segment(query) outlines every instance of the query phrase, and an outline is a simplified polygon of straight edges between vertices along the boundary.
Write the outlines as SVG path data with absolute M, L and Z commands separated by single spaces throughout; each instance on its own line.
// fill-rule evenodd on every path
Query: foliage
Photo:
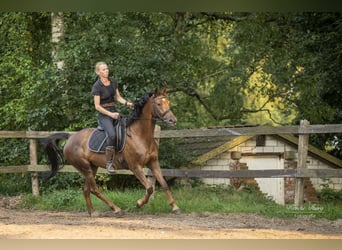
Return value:
M 47 116 L 48 111 L 49 97 L 53 95 L 54 86 L 45 84 L 49 82 L 45 74 L 47 70 L 46 63 L 49 57 L 46 53 L 48 47 L 49 35 L 45 31 L 49 26 L 49 21 L 46 14 L 28 13 L 2 13 L 0 16 L 1 28 L 1 34 L 7 34 L 2 36 L 0 53 L 1 57 L 0 70 L 2 77 L 0 81 L 0 92 L 3 97 L 0 102 L 0 111 L 2 119 L 0 123 L 0 128 L 10 130 L 28 129 L 31 125 L 30 116 L 37 118 L 46 118 L 45 123 L 51 122 Z M 52 88 L 47 94 L 44 90 L 51 86 Z M 37 121 L 40 125 L 44 120 Z M 45 86 L 39 81 L 44 81 Z M 53 108 L 52 104 L 49 108 Z
M 342 198 L 342 190 L 336 191 L 332 189 L 330 189 L 326 188 L 328 189 L 324 189 L 318 194 L 320 201 L 321 201 L 325 203 L 341 204 Z
M 3 165 L 22 165 L 29 164 L 29 143 L 27 139 L 0 139 L 1 145 L 2 145 L 1 149 L 2 149 L 0 156 L 0 166 Z
M 318 197 L 321 203 L 329 203 L 337 205 L 341 205 L 342 203 L 342 189 L 340 190 L 333 190 L 329 185 L 329 179 L 323 186 L 322 190 L 318 193 Z
M 265 124 L 295 124 L 304 118 L 315 124 L 340 123 L 342 119 L 341 104 L 341 58 L 342 24 L 341 13 L 323 12 L 289 13 L 234 13 L 228 12 L 212 13 L 182 12 L 162 13 L 158 12 L 92 13 L 73 12 L 63 13 L 63 30 L 62 39 L 57 46 L 51 42 L 51 13 L 27 12 L 1 12 L 0 17 L 0 95 L 0 130 L 79 130 L 83 128 L 96 126 L 97 122 L 90 89 L 95 79 L 94 66 L 97 61 L 106 61 L 110 67 L 111 75 L 118 80 L 121 93 L 125 98 L 132 100 L 139 98 L 147 91 L 164 85 L 168 86 L 172 108 L 178 119 L 177 128 L 194 128 L 216 125 L 252 123 Z M 20 140 L 8 142 L 0 144 L 0 164 L 23 164 L 28 149 Z M 321 135 L 310 137 L 312 143 L 341 158 L 341 135 Z M 161 150 L 160 159 L 163 166 L 176 166 L 192 157 L 180 154 L 171 142 Z M 52 57 L 53 50 L 64 65 L 62 69 L 57 69 Z M 118 105 L 118 109 L 125 114 L 130 111 Z
M 236 28 L 231 35 L 236 44 L 232 44 L 227 52 L 234 52 L 232 62 L 237 62 L 235 77 L 242 78 L 254 74 L 261 68 L 270 78 L 259 81 L 260 86 L 254 85 L 249 86 L 254 92 L 266 95 L 272 103 L 277 98 L 281 98 L 282 108 L 278 105 L 279 109 L 287 113 L 289 109 L 297 109 L 297 119 L 306 119 L 314 123 L 340 122 L 340 102 L 336 101 L 340 98 L 331 98 L 325 93 L 333 89 L 337 91 L 333 95 L 341 92 L 340 77 L 340 55 L 341 23 L 341 15 L 337 13 L 260 13 L 252 18 L 236 24 Z M 265 86 L 269 80 L 276 86 L 270 89 Z
M 0 91 L 5 98 L 1 100 L 1 128 L 12 129 L 25 129 L 29 127 L 39 130 L 69 129 L 75 130 L 94 125 L 96 121 L 90 90 L 95 78 L 93 67 L 96 61 L 108 61 L 112 75 L 118 80 L 121 93 L 129 99 L 138 98 L 148 90 L 165 84 L 169 86 L 173 108 L 179 118 L 179 127 L 195 127 L 213 124 L 251 122 L 250 114 L 261 113 L 260 123 L 290 123 L 304 118 L 313 123 L 341 122 L 341 109 L 339 99 L 341 91 L 340 46 L 341 42 L 341 13 L 160 13 L 133 12 L 129 13 L 63 13 L 64 33 L 57 49 L 58 58 L 64 62 L 63 70 L 57 70 L 52 62 L 51 25 L 51 13 L 2 13 L 0 17 L 2 34 L 6 33 L 1 42 L 1 62 L 0 71 L 3 76 L 0 82 Z
M 184 154 L 184 151 L 177 145 L 180 141 L 180 139 L 174 138 L 164 138 L 160 140 L 159 149 L 159 154 L 161 155 L 160 160 L 159 158 L 161 168 L 173 169 L 174 168 L 176 169 L 182 166 L 184 166 L 191 162 L 191 160 L 194 160 L 192 156 L 188 154 Z
M 44 196 L 34 196 L 31 194 L 26 195 L 21 204 L 22 207 L 27 208 L 31 207 L 32 208 L 44 210 L 65 211 L 83 211 L 84 209 L 79 207 L 82 202 L 84 203 L 84 197 L 80 195 L 80 190 L 70 189 L 68 190 L 59 191 L 57 190 L 51 192 Z
M 0 154 L 0 166 L 13 165 L 24 165 L 29 164 L 28 140 L 18 139 L 0 139 L 2 152 Z M 22 193 L 31 192 L 31 179 L 29 173 L 8 173 L 4 174 L 0 174 L 0 186 L 1 194 L 6 195 L 16 195 Z
M 18 195 L 24 193 L 30 193 L 32 192 L 31 181 L 31 175 L 28 173 L 8 173 L 6 174 L 0 174 L 0 191 L 1 189 L 0 195 L 13 196 Z
M 52 179 L 45 180 L 41 179 L 39 184 L 40 186 L 40 191 L 43 193 L 50 192 L 54 190 L 62 190 L 69 189 L 78 188 L 82 187 L 84 183 L 84 179 L 82 175 L 78 173 L 59 173 L 58 175 L 51 178 Z
M 297 210 L 290 206 L 284 206 L 276 204 L 259 192 L 252 188 L 248 188 L 241 191 L 237 191 L 229 187 L 209 187 L 202 185 L 193 186 L 180 186 L 171 188 L 173 195 L 177 203 L 184 213 L 205 213 L 209 212 L 218 213 L 253 213 L 276 218 L 291 218 L 301 216 L 310 216 L 316 218 L 327 218 L 333 220 L 342 218 L 342 213 L 341 206 L 330 203 L 307 206 Z M 81 190 L 70 189 L 62 191 L 54 191 L 39 197 L 34 197 L 31 195 L 25 195 L 21 204 L 23 208 L 59 211 L 86 211 L 86 205 Z M 142 197 L 146 192 L 142 189 L 128 189 L 124 192 L 116 190 L 110 192 L 103 189 L 103 194 L 108 198 L 116 203 L 120 207 L 127 212 L 151 214 L 169 213 L 171 212 L 163 191 L 157 188 L 153 199 L 141 209 L 137 210 L 135 206 L 138 199 Z M 106 212 L 110 210 L 108 206 L 97 198 L 93 196 L 91 197 L 95 211 Z

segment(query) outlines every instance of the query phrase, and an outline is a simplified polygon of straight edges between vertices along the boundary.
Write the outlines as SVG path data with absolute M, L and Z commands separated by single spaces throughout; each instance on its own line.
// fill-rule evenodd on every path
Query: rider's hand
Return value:
M 111 112 L 109 116 L 114 119 L 119 119 L 120 115 L 119 112 Z
M 132 110 L 134 109 L 134 104 L 131 102 L 127 102 L 126 105 L 128 107 Z

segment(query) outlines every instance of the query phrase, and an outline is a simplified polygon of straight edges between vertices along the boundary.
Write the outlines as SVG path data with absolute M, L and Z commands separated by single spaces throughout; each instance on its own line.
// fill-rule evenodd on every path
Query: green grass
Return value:
M 290 218 L 304 216 L 308 216 L 316 218 L 326 218 L 332 220 L 342 218 L 342 207 L 337 204 L 322 204 L 308 205 L 298 209 L 293 206 L 286 206 L 278 205 L 262 194 L 252 189 L 246 189 L 242 191 L 235 191 L 228 187 L 214 187 L 198 186 L 189 188 L 181 187 L 171 189 L 172 193 L 177 204 L 181 209 L 183 213 L 204 213 L 208 212 L 217 213 L 255 213 L 269 217 L 286 218 Z M 76 211 L 81 212 L 86 211 L 85 201 L 81 190 L 66 190 L 49 192 L 38 197 L 30 195 L 25 195 L 21 205 L 25 208 L 52 211 Z M 137 201 L 145 194 L 145 190 L 141 189 L 130 189 L 123 191 L 109 191 L 103 190 L 104 195 L 125 211 L 134 213 L 155 214 L 170 213 L 171 210 L 165 195 L 163 191 L 157 188 L 153 200 L 139 210 L 135 206 Z M 99 212 L 104 212 L 111 210 L 104 202 L 92 195 L 91 197 L 94 209 Z

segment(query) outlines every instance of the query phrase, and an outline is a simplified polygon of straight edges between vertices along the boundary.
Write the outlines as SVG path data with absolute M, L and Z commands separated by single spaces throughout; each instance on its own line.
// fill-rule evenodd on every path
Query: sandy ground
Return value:
M 307 217 L 303 217 L 292 219 L 267 218 L 259 215 L 251 214 L 218 214 L 210 213 L 198 214 L 194 213 L 177 215 L 170 214 L 148 215 L 137 213 L 126 213 L 124 217 L 120 218 L 113 217 L 111 212 L 102 213 L 90 218 L 86 213 L 66 212 L 49 212 L 17 209 L 15 205 L 4 198 L 0 198 L 0 239 L 342 239 L 342 219 L 332 221 Z

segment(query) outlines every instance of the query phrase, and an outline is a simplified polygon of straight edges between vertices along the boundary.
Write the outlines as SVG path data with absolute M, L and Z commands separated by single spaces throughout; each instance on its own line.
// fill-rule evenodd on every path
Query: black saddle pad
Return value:
M 115 145 L 110 145 L 108 142 L 108 136 L 104 130 L 100 127 L 96 128 L 92 133 L 89 138 L 88 143 L 88 149 L 91 151 L 98 153 L 104 153 L 107 146 L 114 146 L 116 152 L 120 152 L 124 149 L 126 138 L 126 123 L 124 119 L 121 119 L 114 128 L 115 128 Z

